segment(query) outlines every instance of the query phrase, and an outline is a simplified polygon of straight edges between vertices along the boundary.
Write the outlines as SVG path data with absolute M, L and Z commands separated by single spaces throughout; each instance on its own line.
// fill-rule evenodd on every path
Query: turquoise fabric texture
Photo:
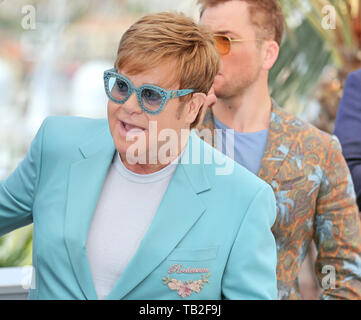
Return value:
M 221 299 L 277 299 L 276 265 L 277 261 L 276 245 L 271 229 L 276 217 L 276 206 L 274 194 L 270 186 L 247 170 L 205 143 L 192 131 L 188 143 L 153 221 L 134 256 L 106 299 L 214 300 Z M 29 299 L 97 299 L 86 252 L 87 235 L 98 198 L 116 149 L 106 119 L 95 119 L 61 116 L 52 116 L 45 119 L 31 145 L 26 157 L 6 180 L 0 182 L 0 235 L 34 222 L 33 249 L 33 264 L 35 271 L 35 288 L 30 290 Z M 217 166 L 233 166 L 232 174 L 217 174 Z M 194 154 L 199 159 L 198 163 L 182 161 L 188 157 L 192 161 Z

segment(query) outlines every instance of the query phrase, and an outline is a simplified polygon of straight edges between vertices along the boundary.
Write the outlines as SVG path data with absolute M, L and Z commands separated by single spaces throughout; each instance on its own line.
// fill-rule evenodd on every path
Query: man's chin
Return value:
M 214 80 L 214 86 L 218 86 L 224 82 L 224 78 L 222 74 L 217 74 Z
M 231 99 L 242 94 L 249 86 L 242 86 L 239 82 L 237 86 L 235 83 L 227 82 L 222 79 L 224 81 L 218 80 L 220 81 L 215 81 L 213 86 L 215 94 L 218 99 Z
M 130 147 L 122 147 L 124 146 L 117 148 L 117 150 L 119 153 L 123 162 L 125 161 L 130 164 L 147 164 L 148 159 L 147 154 L 148 153 L 144 150 L 139 149 Z
M 214 87 L 214 92 L 217 98 L 222 99 L 230 98 L 229 97 L 229 91 L 226 85 L 224 84 L 218 83 L 217 85 L 215 82 Z
M 222 75 L 217 75 L 215 78 L 213 85 L 214 91 L 217 97 L 219 97 L 224 91 L 225 83 L 224 79 Z

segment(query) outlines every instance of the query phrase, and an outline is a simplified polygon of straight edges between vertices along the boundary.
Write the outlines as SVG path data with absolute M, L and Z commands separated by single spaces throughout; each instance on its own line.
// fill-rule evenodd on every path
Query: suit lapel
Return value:
M 172 251 L 201 216 L 206 209 L 205 205 L 201 201 L 197 194 L 210 188 L 208 181 L 204 172 L 204 168 L 202 164 L 194 165 L 180 163 L 177 168 L 154 218 L 137 251 L 125 269 L 122 275 L 106 299 L 121 299 L 150 274 Z M 190 140 L 183 155 L 183 159 L 191 158 L 191 154 L 190 147 L 192 139 L 200 139 L 194 135 Z
M 81 156 L 82 160 L 72 163 L 70 170 L 65 219 L 65 240 L 74 272 L 81 288 L 87 299 L 97 299 L 96 291 L 94 286 L 86 252 L 86 245 L 88 232 L 97 202 L 100 193 L 115 151 L 113 141 L 109 131 L 104 128 L 94 139 L 80 147 Z
M 272 100 L 272 109 L 271 118 L 267 142 L 260 169 L 258 173 L 258 176 L 265 181 L 270 184 L 273 178 L 278 172 L 280 168 L 287 156 L 293 143 L 295 142 L 293 132 L 295 131 L 293 127 L 292 120 L 293 118 L 278 107 L 274 100 Z

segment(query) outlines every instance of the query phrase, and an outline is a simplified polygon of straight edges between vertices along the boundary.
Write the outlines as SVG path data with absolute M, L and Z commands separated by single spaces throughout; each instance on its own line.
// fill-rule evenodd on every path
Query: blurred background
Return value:
M 75 1 L 61 0 L 0 0 L 0 181 L 9 176 L 23 158 L 43 119 L 49 115 L 71 115 L 91 117 L 106 117 L 106 98 L 103 87 L 103 71 L 113 66 L 120 37 L 127 28 L 142 16 L 150 12 L 175 10 L 184 12 L 198 21 L 199 7 L 196 0 L 79 0 Z M 285 109 L 305 119 L 324 131 L 332 132 L 339 102 L 342 94 L 345 80 L 348 73 L 361 67 L 361 0 L 281 0 L 287 22 L 287 28 L 278 62 L 271 72 L 270 81 L 273 96 Z M 28 226 L 0 238 L 0 267 L 31 265 L 32 243 L 32 226 Z

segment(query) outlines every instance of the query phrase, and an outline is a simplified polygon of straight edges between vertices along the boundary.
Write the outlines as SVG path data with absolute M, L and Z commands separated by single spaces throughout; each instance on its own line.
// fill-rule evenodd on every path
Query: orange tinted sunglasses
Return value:
M 214 38 L 216 42 L 216 48 L 220 55 L 227 55 L 230 51 L 232 42 L 238 42 L 257 41 L 264 41 L 267 39 L 232 39 L 228 36 L 226 35 L 216 34 L 215 33 Z

